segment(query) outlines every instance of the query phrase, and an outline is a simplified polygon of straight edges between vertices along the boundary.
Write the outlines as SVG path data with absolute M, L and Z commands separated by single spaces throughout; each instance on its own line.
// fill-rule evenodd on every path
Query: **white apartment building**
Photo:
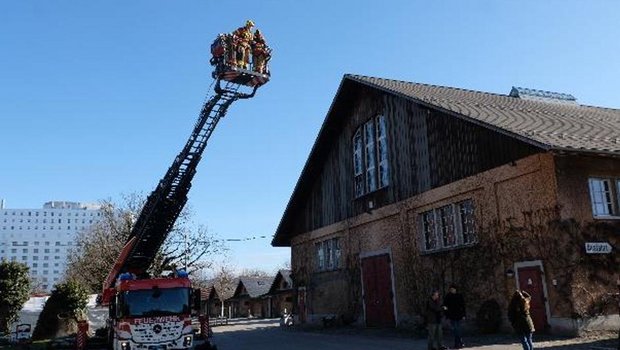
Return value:
M 42 209 L 11 209 L 5 208 L 4 200 L 0 200 L 0 259 L 22 262 L 30 268 L 30 274 L 45 291 L 51 291 L 53 287 L 62 277 L 65 270 L 68 252 L 74 247 L 76 237 L 79 232 L 87 229 L 101 219 L 99 205 L 74 202 L 58 201 L 53 201 L 45 203 Z

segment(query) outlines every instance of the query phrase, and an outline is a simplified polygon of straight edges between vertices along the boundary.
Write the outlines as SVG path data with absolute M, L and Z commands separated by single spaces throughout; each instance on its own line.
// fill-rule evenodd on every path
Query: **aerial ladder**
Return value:
M 214 92 L 205 102 L 191 134 L 185 145 L 156 187 L 148 197 L 119 256 L 104 282 L 101 304 L 109 306 L 108 339 L 113 350 L 130 350 L 134 348 L 157 349 L 187 349 L 193 346 L 191 319 L 192 295 L 191 284 L 186 271 L 176 271 L 169 277 L 149 277 L 149 270 L 185 204 L 191 183 L 208 141 L 220 120 L 225 116 L 232 103 L 238 100 L 252 98 L 260 87 L 270 80 L 268 64 L 271 52 L 259 31 L 252 32 L 253 22 L 247 21 L 245 26 L 230 34 L 220 34 L 211 45 L 214 85 Z

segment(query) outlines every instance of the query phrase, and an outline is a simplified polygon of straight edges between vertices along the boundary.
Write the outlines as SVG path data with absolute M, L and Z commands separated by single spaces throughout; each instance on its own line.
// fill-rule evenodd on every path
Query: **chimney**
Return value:
M 0 199 L 0 209 L 4 209 L 5 207 L 5 201 L 4 199 Z

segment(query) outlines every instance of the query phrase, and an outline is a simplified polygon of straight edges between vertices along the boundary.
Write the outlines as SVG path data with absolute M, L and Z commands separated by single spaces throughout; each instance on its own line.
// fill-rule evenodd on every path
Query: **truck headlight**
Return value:
M 185 347 L 189 347 L 191 345 L 192 341 L 192 336 L 186 336 L 184 337 L 183 346 Z
M 130 350 L 131 348 L 131 346 L 129 342 L 121 342 L 120 344 L 121 350 Z

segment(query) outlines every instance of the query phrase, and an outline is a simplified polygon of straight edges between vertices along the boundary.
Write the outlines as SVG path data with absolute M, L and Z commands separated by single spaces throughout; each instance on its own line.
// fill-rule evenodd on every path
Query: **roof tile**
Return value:
M 529 139 L 550 149 L 568 149 L 620 153 L 620 110 L 616 109 L 588 106 L 571 103 L 553 103 L 542 100 L 525 99 L 498 94 L 448 87 L 354 75 L 346 75 L 347 78 L 430 105 L 434 106 L 495 128 L 501 129 L 509 133 Z

